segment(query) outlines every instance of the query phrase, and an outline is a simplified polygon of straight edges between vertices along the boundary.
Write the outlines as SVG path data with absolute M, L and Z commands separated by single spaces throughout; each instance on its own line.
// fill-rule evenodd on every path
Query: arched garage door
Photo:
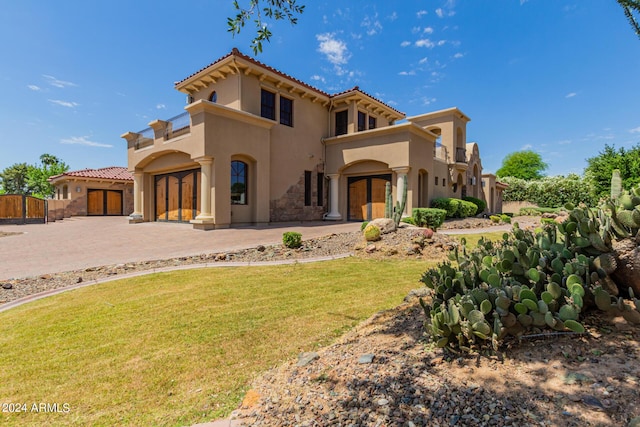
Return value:
M 385 187 L 387 182 L 391 182 L 391 174 L 370 176 L 354 177 L 348 177 L 348 204 L 349 208 L 348 213 L 348 220 L 357 221 L 369 220 L 384 217 L 385 203 Z

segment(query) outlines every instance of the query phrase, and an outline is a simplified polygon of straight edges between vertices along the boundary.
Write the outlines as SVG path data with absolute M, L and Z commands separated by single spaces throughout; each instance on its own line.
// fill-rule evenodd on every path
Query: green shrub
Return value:
M 501 217 L 498 215 L 492 215 L 488 218 L 494 223 L 499 223 L 501 221 Z
M 510 216 L 505 214 L 501 214 L 500 217 L 502 221 L 502 222 L 507 223 L 511 223 L 511 218 Z
M 369 224 L 365 227 L 364 232 L 364 236 L 366 241 L 375 241 L 380 240 L 381 233 L 380 228 L 373 224 Z
M 282 240 L 285 247 L 293 249 L 301 247 L 302 243 L 302 237 L 301 233 L 291 231 L 283 233 L 283 237 Z
M 521 208 L 519 212 L 519 215 L 531 216 L 538 216 L 543 214 L 544 213 L 556 213 L 562 210 L 560 207 L 556 208 L 531 207 L 524 207 L 526 208 Z
M 412 212 L 415 225 L 422 227 L 428 227 L 434 230 L 436 230 L 441 226 L 444 221 L 446 217 L 447 211 L 442 209 L 432 208 L 414 208 Z
M 446 210 L 446 218 L 465 218 L 470 216 L 474 216 L 477 209 L 477 205 L 471 202 L 453 198 L 436 198 L 432 200 L 431 205 L 434 208 Z
M 401 217 L 401 222 L 408 223 L 406 224 L 416 225 L 415 221 L 414 221 L 413 217 L 403 217 L 402 219 Z
M 554 219 L 552 218 L 542 218 L 540 219 L 541 223 L 546 224 L 554 224 L 556 223 Z
M 474 215 L 477 215 L 485 211 L 486 207 L 486 202 L 480 199 L 474 197 L 468 196 L 462 198 L 462 200 L 473 203 L 477 206 L 477 209 Z
M 537 204 L 538 206 L 551 208 L 563 205 L 567 203 L 571 203 L 575 205 L 582 203 L 589 205 L 595 205 L 598 201 L 593 195 L 592 184 L 586 179 L 574 174 L 571 174 L 566 177 L 562 176 L 546 177 L 539 180 L 526 180 L 510 177 L 506 177 L 500 178 L 500 181 L 510 186 L 503 192 L 503 201 L 526 201 Z
M 369 223 L 369 221 L 363 221 L 363 223 L 361 225 L 361 231 L 365 231 L 364 230 Z

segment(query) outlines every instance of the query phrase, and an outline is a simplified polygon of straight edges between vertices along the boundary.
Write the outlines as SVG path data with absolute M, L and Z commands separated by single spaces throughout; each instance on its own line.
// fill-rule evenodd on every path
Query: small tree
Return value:
M 637 17 L 634 15 L 640 15 L 640 0 L 616 0 L 623 9 L 624 13 L 635 32 L 640 39 L 640 24 Z
M 25 163 L 17 163 L 4 169 L 0 174 L 0 184 L 4 193 L 32 195 L 44 198 L 53 196 L 54 190 L 53 186 L 48 182 L 48 178 L 65 172 L 69 169 L 68 165 L 55 156 L 46 153 L 40 156 L 40 164 L 32 165 Z
M 607 197 L 610 193 L 611 178 L 614 170 L 619 169 L 622 182 L 622 188 L 628 190 L 640 183 L 640 143 L 627 150 L 622 147 L 616 151 L 615 146 L 605 145 L 605 149 L 596 156 L 587 159 L 587 166 L 584 172 L 585 177 L 589 180 L 592 186 L 594 196 L 599 197 Z
M 539 179 L 543 176 L 542 172 L 548 168 L 548 165 L 544 162 L 539 154 L 531 150 L 525 150 L 517 152 L 510 153 L 503 159 L 502 166 L 496 173 L 498 177 L 514 177 L 528 180 Z
M 16 163 L 4 169 L 0 174 L 0 183 L 4 192 L 8 194 L 29 194 L 31 193 L 28 181 L 28 174 L 30 166 L 25 163 Z

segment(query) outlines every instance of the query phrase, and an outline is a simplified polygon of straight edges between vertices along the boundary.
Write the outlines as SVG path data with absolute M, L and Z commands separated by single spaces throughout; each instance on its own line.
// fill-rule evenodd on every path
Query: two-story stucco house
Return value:
M 408 187 L 406 213 L 410 214 L 413 207 L 427 207 L 434 197 L 460 197 L 467 195 L 486 199 L 489 211 L 500 211 L 502 185 L 491 174 L 483 177 L 478 145 L 466 142 L 466 126 L 470 119 L 456 108 L 406 118 L 401 112 L 356 88 L 331 95 L 235 50 L 176 84 L 175 88 L 188 96 L 187 112 L 170 120 L 154 120 L 144 131 L 124 133 L 128 146 L 128 167 L 134 178 L 134 210 L 131 221 L 179 221 L 192 223 L 195 228 L 208 229 L 228 227 L 233 224 L 258 224 L 283 221 L 328 220 L 361 220 L 384 216 L 385 183 L 391 181 L 395 200 L 406 179 Z

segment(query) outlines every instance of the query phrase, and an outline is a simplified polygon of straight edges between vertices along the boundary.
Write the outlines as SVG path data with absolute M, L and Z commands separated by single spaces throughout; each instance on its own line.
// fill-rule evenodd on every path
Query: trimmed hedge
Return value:
M 486 207 L 487 207 L 486 202 L 480 199 L 471 196 L 467 196 L 462 198 L 462 200 L 473 203 L 477 206 L 477 209 L 474 215 L 477 215 L 485 211 Z
M 441 226 L 444 221 L 446 217 L 447 211 L 442 209 L 432 208 L 414 208 L 412 212 L 414 224 L 420 227 L 428 227 L 433 230 L 437 230 Z
M 465 218 L 470 216 L 474 216 L 478 208 L 477 204 L 459 199 L 451 198 L 434 198 L 431 203 L 432 208 L 442 209 L 446 211 L 446 218 Z
M 571 174 L 566 177 L 562 176 L 549 177 L 545 177 L 539 180 L 527 180 L 511 177 L 501 177 L 500 181 L 507 184 L 508 188 L 503 193 L 503 201 L 527 201 L 536 204 L 541 207 L 553 208 L 554 207 L 563 206 L 568 203 L 576 205 L 583 203 L 590 206 L 596 205 L 598 201 L 593 195 L 592 187 L 587 179 L 574 174 Z

